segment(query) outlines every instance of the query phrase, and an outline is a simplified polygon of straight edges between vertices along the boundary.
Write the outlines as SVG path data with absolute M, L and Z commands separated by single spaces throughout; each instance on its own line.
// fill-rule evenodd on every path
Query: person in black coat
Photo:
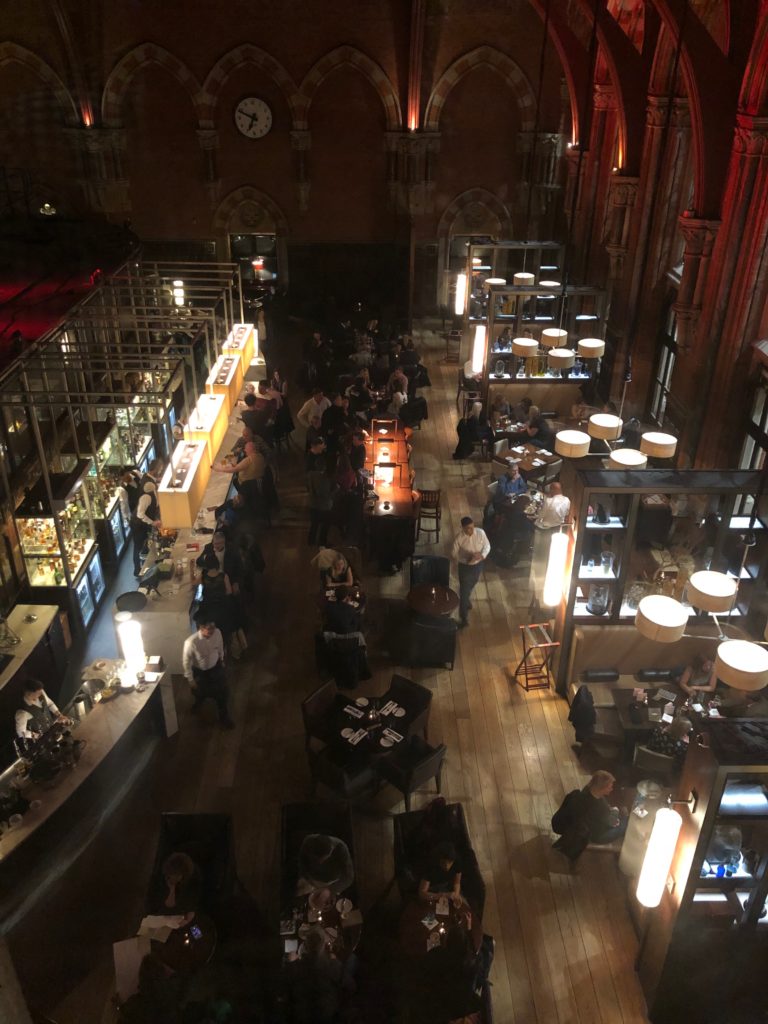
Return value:
M 336 587 L 336 601 L 326 601 L 324 610 L 325 620 L 325 626 L 327 631 L 339 634 L 347 634 L 361 631 L 361 613 L 354 595 L 353 589 L 345 585 Z
M 242 573 L 242 562 L 237 551 L 227 543 L 227 537 L 223 530 L 217 530 L 213 535 L 211 541 L 205 547 L 196 561 L 198 568 L 218 567 L 229 579 L 234 596 L 238 594 Z

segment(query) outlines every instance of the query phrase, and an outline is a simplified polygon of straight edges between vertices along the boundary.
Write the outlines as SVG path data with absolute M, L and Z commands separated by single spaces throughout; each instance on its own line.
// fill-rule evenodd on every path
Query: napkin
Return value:
M 552 454 L 549 450 L 543 449 L 539 449 L 540 454 L 546 456 L 551 456 Z
M 351 745 L 356 746 L 367 734 L 365 729 L 361 728 L 348 739 L 348 741 Z
M 341 922 L 342 928 L 346 928 L 358 925 L 362 925 L 363 921 L 362 913 L 359 909 L 355 908 L 344 917 Z
M 399 742 L 403 739 L 402 735 L 390 728 L 385 728 L 383 731 L 384 736 L 386 736 L 395 742 Z
M 397 707 L 397 703 L 391 700 L 381 709 L 380 714 L 383 715 L 388 715 L 392 713 Z
M 437 901 L 435 911 L 437 915 L 446 916 L 449 914 L 449 905 L 447 896 L 440 896 Z
M 356 718 L 360 718 L 363 717 L 363 711 L 357 707 L 352 705 L 348 705 L 343 709 L 346 713 L 351 715 Z
M 431 930 L 435 928 L 438 924 L 437 920 L 432 912 L 429 912 L 425 917 L 421 919 L 421 923 L 427 928 Z

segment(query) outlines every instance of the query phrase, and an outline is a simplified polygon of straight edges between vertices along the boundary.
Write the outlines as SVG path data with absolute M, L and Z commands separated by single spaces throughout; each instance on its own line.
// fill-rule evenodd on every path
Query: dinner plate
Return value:
M 355 700 L 355 704 L 361 707 L 367 707 L 369 704 L 369 700 L 364 697 L 360 697 Z
M 353 908 L 353 904 L 350 899 L 342 897 L 337 900 L 336 905 L 336 910 L 342 915 L 348 914 Z
M 341 730 L 341 736 L 346 739 L 348 739 L 354 734 L 354 730 L 350 728 L 345 728 Z
M 384 735 L 380 740 L 380 745 L 388 748 L 394 746 L 394 741 Z
M 393 712 L 393 716 L 399 718 L 404 717 L 406 713 L 405 709 L 401 707 L 397 707 Z

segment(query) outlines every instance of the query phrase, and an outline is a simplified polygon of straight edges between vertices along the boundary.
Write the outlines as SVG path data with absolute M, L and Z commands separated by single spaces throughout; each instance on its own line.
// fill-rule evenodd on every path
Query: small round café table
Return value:
M 214 922 L 207 916 L 197 913 L 189 925 L 173 930 L 165 943 L 153 941 L 152 945 L 153 951 L 157 958 L 174 972 L 188 974 L 194 972 L 207 964 L 215 952 L 217 941 L 217 931 Z
M 418 584 L 411 588 L 406 597 L 406 602 L 412 610 L 422 615 L 434 617 L 440 617 L 449 615 L 459 607 L 459 597 L 451 588 L 436 584 Z
M 431 949 L 446 948 L 449 943 L 464 946 L 464 942 L 469 942 L 474 952 L 479 950 L 482 940 L 482 922 L 477 914 L 473 913 L 468 903 L 464 899 L 458 908 L 448 899 L 449 912 L 447 916 L 436 914 L 436 902 L 413 899 L 405 908 L 400 919 L 399 932 L 400 946 L 407 956 L 414 958 L 425 956 Z M 435 911 L 438 924 L 432 930 L 421 922 L 428 915 L 430 910 Z M 432 931 L 439 935 L 439 946 L 427 947 Z

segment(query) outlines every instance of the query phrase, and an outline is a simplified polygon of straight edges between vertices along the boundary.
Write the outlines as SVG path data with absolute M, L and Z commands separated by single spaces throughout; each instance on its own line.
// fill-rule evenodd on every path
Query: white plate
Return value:
M 394 741 L 385 736 L 380 739 L 380 746 L 388 748 L 394 746 Z
M 346 739 L 348 739 L 354 735 L 354 730 L 350 728 L 346 728 L 341 731 L 341 736 Z
M 397 707 L 393 712 L 393 716 L 400 718 L 406 716 L 406 710 L 401 707 Z
M 353 904 L 350 899 L 342 897 L 336 901 L 336 909 L 341 915 L 348 914 L 353 908 Z
M 360 697 L 355 700 L 355 704 L 361 707 L 367 707 L 369 704 L 369 700 L 364 697 Z

